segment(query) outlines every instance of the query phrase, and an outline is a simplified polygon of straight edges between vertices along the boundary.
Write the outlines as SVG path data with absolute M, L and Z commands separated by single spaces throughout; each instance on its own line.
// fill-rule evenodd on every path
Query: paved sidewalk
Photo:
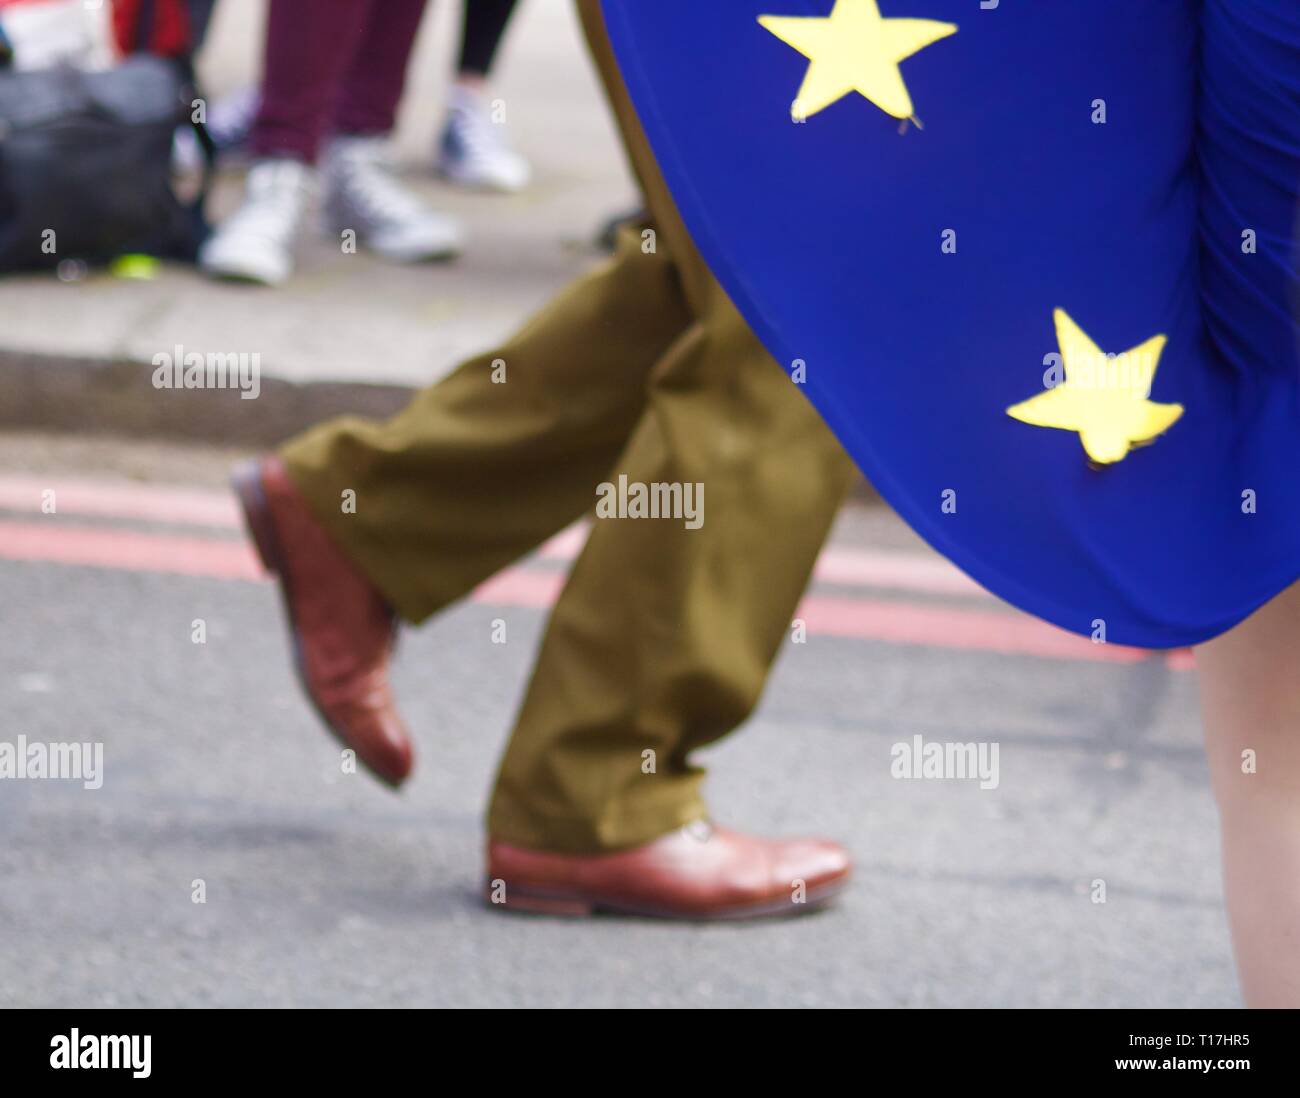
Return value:
M 347 255 L 313 231 L 303 245 L 299 272 L 289 285 L 275 290 L 213 284 L 187 268 L 169 268 L 152 282 L 121 280 L 103 272 L 76 284 L 62 284 L 52 275 L 9 277 L 0 282 L 0 372 L 7 353 L 37 353 L 61 360 L 140 361 L 180 344 L 188 351 L 259 352 L 266 376 L 298 382 L 339 381 L 427 385 L 463 357 L 490 347 L 595 258 L 589 243 L 605 217 L 631 207 L 635 196 L 570 4 L 556 0 L 523 0 L 499 62 L 495 93 L 505 102 L 509 129 L 536 169 L 534 185 L 519 196 L 466 195 L 433 180 L 428 168 L 458 34 L 459 0 L 433 0 L 419 39 L 398 132 L 399 153 L 412 184 L 438 204 L 464 218 L 471 238 L 466 255 L 453 265 L 400 267 L 361 254 Z M 209 99 L 252 82 L 260 64 L 262 3 L 258 0 L 223 0 L 201 65 Z M 224 172 L 211 211 L 218 216 L 239 199 L 241 171 Z

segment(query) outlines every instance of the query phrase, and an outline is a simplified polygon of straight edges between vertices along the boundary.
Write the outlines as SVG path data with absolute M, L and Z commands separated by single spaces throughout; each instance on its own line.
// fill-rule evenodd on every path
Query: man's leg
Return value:
M 852 464 L 814 410 L 762 347 L 696 255 L 654 164 L 608 49 L 596 0 L 581 3 L 592 46 L 661 236 L 676 251 L 697 320 L 669 349 L 650 377 L 649 403 L 625 451 L 598 479 L 703 488 L 702 524 L 689 530 L 681 519 L 598 519 L 549 624 L 533 677 L 504 760 L 489 814 L 489 833 L 497 840 L 533 849 L 587 853 L 636 847 L 702 816 L 698 771 L 686 761 L 689 751 L 734 729 L 753 708 L 852 473 Z
M 584 0 L 592 41 L 655 219 L 655 248 L 645 252 L 628 240 L 613 267 L 583 290 L 571 292 L 501 352 L 467 364 L 386 425 L 336 422 L 285 448 L 289 477 L 268 477 L 292 526 L 312 525 L 344 550 L 356 583 L 378 587 L 405 617 L 418 621 L 593 504 L 599 483 L 622 470 L 635 480 L 707 486 L 702 522 L 600 520 L 553 619 L 492 808 L 493 859 L 510 851 L 512 882 L 526 864 L 543 886 L 554 882 L 556 851 L 627 850 L 600 862 L 606 884 L 613 872 L 634 909 L 676 915 L 756 914 L 818 902 L 843 885 L 849 865 L 840 847 L 819 841 L 763 841 L 719 830 L 664 833 L 702 814 L 687 752 L 735 727 L 753 705 L 852 470 L 847 459 L 778 366 L 761 349 L 697 257 L 663 186 L 609 57 L 595 0 Z M 332 655 L 356 666 L 345 623 L 331 622 Z M 591 859 L 571 857 L 561 871 L 590 881 Z M 313 588 L 327 616 L 339 601 L 317 576 Z M 254 500 L 249 519 L 255 525 L 273 510 Z M 303 598 L 287 577 L 291 614 Z M 505 366 L 506 385 L 493 388 L 496 367 Z
M 317 519 L 404 620 L 420 622 L 594 507 L 596 486 L 623 448 L 644 407 L 648 372 L 690 322 L 671 252 L 642 253 L 639 227 L 627 227 L 614 258 L 576 282 L 499 349 L 467 361 L 445 379 L 419 393 L 402 412 L 385 422 L 348 418 L 328 422 L 292 440 L 280 450 L 289 472 Z
M 469 361 L 385 424 L 349 418 L 325 424 L 288 443 L 280 454 L 239 470 L 235 482 L 255 544 L 267 568 L 280 579 L 291 628 L 295 669 L 327 728 L 380 779 L 397 786 L 413 767 L 412 743 L 394 704 L 387 673 L 394 614 L 418 622 L 592 508 L 595 482 L 623 448 L 644 404 L 646 373 L 689 321 L 675 268 L 666 251 L 643 255 L 638 231 L 628 227 L 615 258 L 573 286 L 497 352 Z
M 698 789 L 702 773 L 687 762 L 688 752 L 733 730 L 753 709 L 853 471 L 851 464 L 828 430 L 724 299 L 716 314 L 689 329 L 654 373 L 649 406 L 626 451 L 603 479 L 702 488 L 701 525 L 689 530 L 681 519 L 599 518 L 550 620 L 535 670 L 500 772 L 488 819 L 492 837 L 525 847 L 582 853 L 635 847 L 705 815 Z

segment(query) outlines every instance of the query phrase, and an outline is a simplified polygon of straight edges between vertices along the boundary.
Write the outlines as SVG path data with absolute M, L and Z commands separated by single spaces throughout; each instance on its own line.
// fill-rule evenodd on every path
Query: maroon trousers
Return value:
M 261 105 L 250 138 L 250 151 L 254 157 L 283 156 L 314 163 L 322 138 L 328 133 L 381 134 L 391 131 L 404 85 L 406 69 L 426 0 L 270 0 Z

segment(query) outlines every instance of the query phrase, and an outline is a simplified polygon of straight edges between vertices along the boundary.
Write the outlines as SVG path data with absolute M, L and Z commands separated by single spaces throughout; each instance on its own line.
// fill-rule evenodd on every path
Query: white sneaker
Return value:
M 348 229 L 355 231 L 357 243 L 393 260 L 406 263 L 455 256 L 462 247 L 462 234 L 458 221 L 431 208 L 395 178 L 386 159 L 387 142 L 382 137 L 344 136 L 331 139 L 321 160 L 325 186 L 324 218 L 327 231 L 337 234 Z
M 291 159 L 269 159 L 255 163 L 247 175 L 245 200 L 237 211 L 219 225 L 214 233 L 200 248 L 198 260 L 201 268 L 214 276 L 251 281 L 267 285 L 277 285 L 289 278 L 293 265 L 293 248 L 306 206 L 311 195 L 314 173 L 308 165 Z
M 488 102 L 480 95 L 460 85 L 452 85 L 448 113 L 436 158 L 436 170 L 449 181 L 468 187 L 490 189 L 505 192 L 516 192 L 526 186 L 531 177 L 531 169 L 527 161 L 509 146 L 504 124 L 493 121 Z

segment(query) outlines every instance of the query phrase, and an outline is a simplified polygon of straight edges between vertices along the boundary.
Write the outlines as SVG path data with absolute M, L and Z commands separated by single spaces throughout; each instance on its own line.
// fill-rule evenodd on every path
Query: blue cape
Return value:
M 1125 644 L 1170 648 L 1220 634 L 1300 577 L 1300 351 L 1292 299 L 1300 154 L 1300 3 L 1207 0 L 1062 0 L 982 6 L 961 0 L 604 0 L 607 26 L 632 98 L 682 216 L 707 263 L 773 356 L 786 367 L 882 496 L 931 544 L 995 594 L 1066 629 Z M 1114 461 L 1101 440 L 1132 409 L 1105 392 L 1107 361 L 1146 372 L 1148 393 L 1125 391 L 1160 427 Z M 1071 403 L 1023 405 L 1068 376 Z M 1032 421 L 1087 414 L 1093 433 Z M 1144 349 L 1132 361 L 1090 358 Z

